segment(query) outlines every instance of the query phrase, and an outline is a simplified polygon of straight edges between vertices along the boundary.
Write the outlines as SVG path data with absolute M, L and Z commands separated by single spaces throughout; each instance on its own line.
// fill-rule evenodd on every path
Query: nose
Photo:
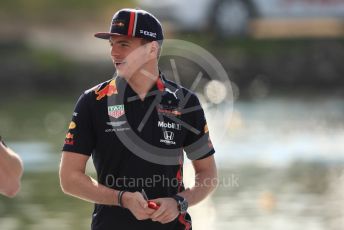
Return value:
M 119 54 L 119 50 L 116 45 L 112 45 L 110 49 L 111 56 L 117 57 Z

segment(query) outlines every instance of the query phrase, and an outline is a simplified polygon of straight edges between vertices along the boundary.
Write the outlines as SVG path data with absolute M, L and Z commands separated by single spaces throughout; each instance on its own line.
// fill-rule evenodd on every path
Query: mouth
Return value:
M 120 61 L 115 61 L 115 67 L 118 68 L 122 67 L 126 62 L 124 61 L 118 62 Z

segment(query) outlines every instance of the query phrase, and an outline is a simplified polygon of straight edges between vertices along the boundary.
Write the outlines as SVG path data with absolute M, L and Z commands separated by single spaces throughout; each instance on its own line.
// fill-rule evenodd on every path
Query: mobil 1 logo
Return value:
M 171 122 L 158 121 L 158 127 L 162 128 L 166 128 L 165 129 L 167 128 L 170 129 L 181 130 L 181 124 L 179 124 Z

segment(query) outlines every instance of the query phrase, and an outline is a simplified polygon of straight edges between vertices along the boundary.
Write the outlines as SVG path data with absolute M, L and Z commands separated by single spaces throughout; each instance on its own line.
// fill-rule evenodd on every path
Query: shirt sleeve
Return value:
M 192 95 L 189 100 L 187 107 L 185 108 L 186 114 L 186 123 L 192 126 L 189 127 L 183 144 L 187 157 L 191 160 L 198 160 L 203 159 L 212 155 L 215 153 L 210 137 L 208 128 L 204 112 L 202 107 L 196 95 Z
M 73 115 L 72 120 L 69 125 L 68 131 L 66 135 L 65 142 L 63 147 L 63 151 L 66 151 L 78 153 L 90 156 L 94 150 L 95 144 L 95 134 L 93 126 L 92 116 L 92 112 L 90 108 L 91 105 L 89 100 L 91 95 L 85 93 L 81 95 L 76 104 Z

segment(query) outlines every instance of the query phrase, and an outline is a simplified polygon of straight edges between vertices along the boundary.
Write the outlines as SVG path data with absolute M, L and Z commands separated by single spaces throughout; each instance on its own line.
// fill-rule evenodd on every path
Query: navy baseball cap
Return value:
M 128 9 L 122 9 L 116 12 L 113 17 L 111 23 L 109 32 L 99 32 L 94 35 L 95 37 L 103 39 L 108 39 L 114 35 L 126 35 L 130 37 L 134 37 L 141 38 L 153 41 L 162 41 L 164 37 L 162 27 L 160 22 L 150 13 L 146 11 L 137 9 L 132 9 L 126 8 Z

